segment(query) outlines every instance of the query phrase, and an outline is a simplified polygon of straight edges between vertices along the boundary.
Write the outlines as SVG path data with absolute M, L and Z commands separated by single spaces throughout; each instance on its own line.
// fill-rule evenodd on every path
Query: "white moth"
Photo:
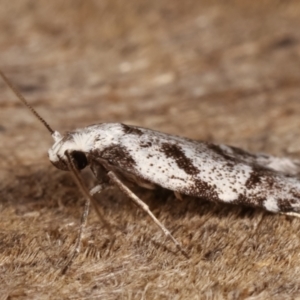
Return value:
M 115 184 L 126 194 L 147 212 L 154 221 L 175 244 L 184 253 L 180 245 L 167 229 L 159 222 L 151 212 L 146 204 L 141 200 L 126 186 L 126 182 L 133 182 L 140 186 L 152 189 L 158 186 L 168 189 L 174 192 L 177 198 L 181 199 L 181 195 L 187 195 L 202 198 L 213 201 L 263 208 L 268 211 L 276 213 L 284 213 L 298 216 L 300 212 L 300 182 L 297 176 L 300 169 L 299 161 L 286 158 L 280 158 L 263 154 L 253 154 L 234 147 L 196 141 L 144 128 L 117 123 L 105 123 L 94 125 L 68 132 L 63 136 L 48 125 L 28 104 L 19 92 L 13 87 L 4 74 L 0 71 L 2 77 L 18 96 L 44 124 L 52 134 L 55 142 L 48 152 L 50 161 L 59 169 L 72 171 L 74 178 L 87 200 L 79 235 L 74 252 L 64 270 L 68 267 L 80 249 L 80 241 L 83 229 L 85 225 L 90 202 L 95 204 L 91 195 L 102 190 L 111 184 Z M 88 193 L 77 172 L 88 165 L 91 169 L 98 181 L 98 185 Z M 97 211 L 100 218 L 104 220 L 101 214 Z
M 300 212 L 300 180 L 295 176 L 300 169 L 298 161 L 261 154 L 252 154 L 234 147 L 194 141 L 189 139 L 167 134 L 144 128 L 117 123 L 104 123 L 86 127 L 69 132 L 63 137 L 57 131 L 53 135 L 55 142 L 49 151 L 50 161 L 59 169 L 68 170 L 66 152 L 70 151 L 78 170 L 89 165 L 99 182 L 105 182 L 106 173 L 110 171 L 121 177 L 147 188 L 153 188 L 157 185 L 180 194 L 204 198 L 209 200 L 260 207 L 272 212 Z

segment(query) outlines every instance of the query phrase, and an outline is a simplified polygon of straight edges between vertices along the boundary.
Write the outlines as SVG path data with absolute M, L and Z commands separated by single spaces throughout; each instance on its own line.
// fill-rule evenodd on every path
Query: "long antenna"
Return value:
M 54 133 L 54 131 L 44 119 L 34 110 L 32 106 L 30 106 L 26 100 L 20 92 L 9 80 L 4 73 L 3 73 L 0 68 L 0 74 L 3 79 L 5 82 L 19 99 L 35 116 L 48 130 L 51 134 L 52 136 Z

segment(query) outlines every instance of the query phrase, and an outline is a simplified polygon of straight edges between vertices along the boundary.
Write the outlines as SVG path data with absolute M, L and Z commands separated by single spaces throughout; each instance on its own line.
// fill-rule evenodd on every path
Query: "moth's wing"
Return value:
M 224 145 L 216 146 L 220 148 L 223 152 L 223 154 L 236 158 L 242 162 L 249 164 L 254 164 L 280 172 L 287 175 L 295 176 L 300 174 L 300 161 L 295 159 L 291 159 L 286 157 L 278 157 L 270 155 L 263 153 L 252 153 L 241 149 L 236 147 Z
M 232 147 L 203 143 L 146 129 L 132 126 L 123 125 L 125 129 L 115 142 L 97 154 L 110 165 L 126 175 L 136 177 L 165 188 L 182 194 L 205 198 L 211 201 L 218 201 L 262 207 L 272 212 L 296 212 L 300 210 L 300 181 L 294 176 L 298 165 L 291 160 L 286 163 L 282 160 L 274 166 L 275 158 L 268 156 L 254 155 Z

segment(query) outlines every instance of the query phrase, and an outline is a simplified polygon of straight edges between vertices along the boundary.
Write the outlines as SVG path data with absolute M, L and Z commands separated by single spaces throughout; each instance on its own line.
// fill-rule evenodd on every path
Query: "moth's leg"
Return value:
M 154 215 L 150 210 L 148 206 L 139 198 L 125 185 L 120 180 L 113 171 L 109 171 L 107 174 L 113 183 L 118 186 L 121 191 L 123 192 L 131 199 L 149 215 L 158 227 L 162 230 L 165 235 L 173 241 L 176 246 L 181 252 L 181 253 L 187 257 L 188 257 L 187 253 L 183 250 L 180 244 L 166 228 Z
M 295 212 L 285 212 L 280 214 L 286 215 L 291 216 L 292 216 L 300 218 L 300 214 Z
M 182 195 L 179 193 L 175 191 L 174 190 L 174 194 L 177 200 L 183 201 Z
M 72 158 L 72 154 L 68 151 L 64 151 L 67 158 L 67 162 L 68 168 L 71 172 L 72 176 L 85 198 L 86 199 L 84 211 L 82 215 L 79 231 L 75 245 L 75 249 L 74 250 L 67 261 L 67 262 L 62 270 L 63 275 L 67 271 L 69 267 L 80 251 L 82 235 L 85 226 L 86 225 L 90 206 L 91 202 L 99 218 L 107 229 L 112 239 L 111 248 L 115 239 L 110 228 L 109 224 L 99 210 L 96 202 L 85 185 L 80 175 L 80 173 L 76 167 Z
M 86 199 L 83 213 L 82 213 L 80 225 L 76 240 L 74 249 L 72 253 L 69 257 L 62 270 L 62 274 L 65 274 L 69 267 L 80 252 L 81 246 L 82 237 L 85 226 L 86 228 L 87 220 L 90 208 L 90 199 Z
M 91 195 L 92 196 L 93 196 L 97 193 L 99 193 L 105 189 L 106 187 L 107 189 L 107 184 L 98 184 L 89 191 Z
M 83 213 L 82 213 L 80 225 L 78 233 L 76 240 L 74 249 L 67 262 L 62 270 L 62 273 L 65 274 L 68 268 L 72 263 L 73 261 L 80 252 L 81 246 L 81 242 L 83 234 L 84 229 L 85 229 L 90 208 L 91 201 L 87 197 L 85 204 Z M 92 196 L 97 193 L 100 192 L 107 187 L 107 184 L 99 184 L 90 190 L 90 195 Z

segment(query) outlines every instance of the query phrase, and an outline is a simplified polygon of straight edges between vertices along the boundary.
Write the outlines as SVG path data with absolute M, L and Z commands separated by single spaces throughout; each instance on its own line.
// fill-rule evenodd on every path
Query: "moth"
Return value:
M 86 223 L 90 203 L 93 204 L 101 220 L 106 223 L 92 196 L 111 185 L 115 185 L 144 210 L 160 228 L 175 244 L 180 251 L 186 254 L 180 244 L 152 213 L 147 205 L 140 199 L 127 187 L 126 183 L 132 182 L 146 189 L 153 189 L 157 186 L 173 191 L 177 198 L 182 199 L 182 195 L 204 198 L 210 201 L 258 207 L 274 213 L 281 213 L 300 216 L 300 182 L 298 178 L 300 167 L 300 161 L 287 158 L 281 158 L 265 154 L 253 154 L 235 147 L 191 140 L 187 138 L 172 135 L 145 128 L 117 123 L 102 123 L 75 130 L 62 135 L 54 130 L 44 121 L 10 82 L 1 70 L 0 75 L 18 97 L 44 125 L 52 135 L 54 142 L 48 153 L 51 163 L 60 170 L 70 171 L 86 199 L 86 203 L 75 249 L 64 270 L 69 266 L 80 250 L 80 243 L 82 232 Z M 86 167 L 90 167 L 97 180 L 98 185 L 88 192 L 78 172 Z

